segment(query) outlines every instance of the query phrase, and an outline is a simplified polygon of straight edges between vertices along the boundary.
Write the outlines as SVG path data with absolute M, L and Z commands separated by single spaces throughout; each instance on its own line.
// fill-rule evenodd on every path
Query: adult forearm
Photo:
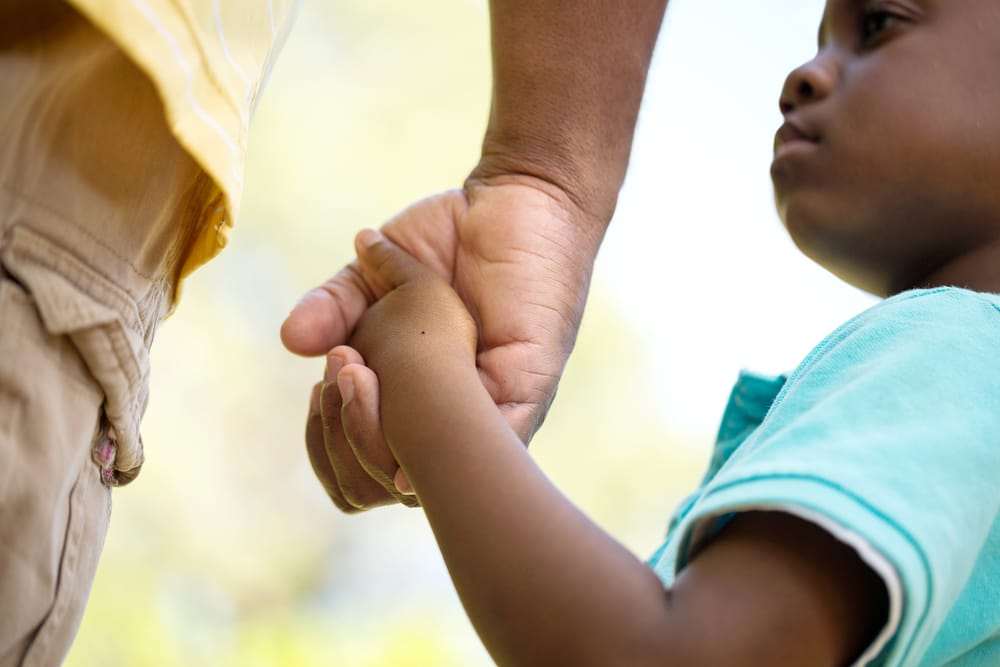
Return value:
M 580 208 L 605 222 L 610 219 L 624 175 L 650 60 L 668 0 L 490 0 L 493 57 L 493 97 L 488 129 L 484 140 L 482 160 L 472 176 L 481 178 L 510 174 L 524 174 L 552 184 L 569 195 Z

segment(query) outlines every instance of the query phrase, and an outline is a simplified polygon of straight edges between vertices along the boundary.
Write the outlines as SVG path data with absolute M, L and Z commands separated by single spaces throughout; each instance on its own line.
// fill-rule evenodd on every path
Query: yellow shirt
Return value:
M 243 189 L 245 157 L 250 119 L 274 61 L 289 32 L 299 0 L 70 0 L 71 4 L 110 37 L 149 75 L 161 95 L 168 124 L 177 141 L 190 153 L 221 190 L 221 205 L 208 210 L 192 249 L 180 270 L 181 279 L 218 254 L 227 242 L 229 232 L 237 215 Z

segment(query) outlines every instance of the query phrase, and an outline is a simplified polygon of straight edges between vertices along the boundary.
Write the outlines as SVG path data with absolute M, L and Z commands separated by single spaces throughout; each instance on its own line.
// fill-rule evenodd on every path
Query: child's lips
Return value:
M 814 144 L 818 143 L 818 136 L 797 124 L 789 120 L 780 127 L 775 136 L 774 145 L 775 154 L 785 145 L 798 142 L 804 142 Z
M 787 155 L 815 149 L 819 142 L 819 136 L 791 120 L 787 120 L 776 133 L 774 141 L 774 163 Z

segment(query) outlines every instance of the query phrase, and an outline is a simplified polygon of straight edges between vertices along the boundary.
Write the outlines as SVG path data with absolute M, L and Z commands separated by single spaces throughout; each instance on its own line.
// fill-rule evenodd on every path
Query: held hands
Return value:
M 404 211 L 382 228 L 385 237 L 404 249 L 454 289 L 472 317 L 478 333 L 475 360 L 479 380 L 521 440 L 527 443 L 543 420 L 572 347 L 584 306 L 594 259 L 604 231 L 604 223 L 579 209 L 555 187 L 528 177 L 509 176 L 469 184 L 465 192 L 453 191 L 424 200 Z M 393 481 L 398 468 L 390 450 L 355 452 L 342 429 L 343 400 L 336 379 L 343 366 L 367 362 L 357 350 L 343 346 L 365 312 L 382 292 L 356 260 L 303 298 L 282 327 L 282 339 L 290 351 L 306 355 L 328 354 L 325 379 L 314 387 L 305 439 L 313 466 L 338 508 L 349 513 L 397 502 L 415 506 L 415 499 L 399 493 Z M 377 406 L 367 388 L 360 387 L 347 406 L 368 416 L 361 422 L 377 424 Z
M 367 365 L 382 377 L 383 384 L 399 384 L 401 391 L 419 387 L 442 369 L 460 369 L 476 372 L 476 325 L 455 291 L 441 278 L 379 232 L 365 229 L 356 238 L 359 266 L 377 301 L 363 315 L 353 333 L 350 345 L 367 359 Z
M 421 397 L 464 382 L 466 386 L 479 386 L 475 363 L 476 326 L 458 296 L 448 284 L 378 232 L 366 230 L 357 235 L 358 268 L 378 300 L 360 319 L 349 346 L 340 346 L 334 351 L 341 369 L 327 375 L 326 382 L 316 386 L 320 400 L 335 386 L 341 397 L 339 415 L 334 404 L 327 410 L 311 410 L 310 429 L 338 419 L 349 448 L 308 448 L 316 472 L 336 504 L 346 511 L 367 500 L 350 497 L 343 489 L 358 487 L 338 485 L 338 478 L 351 474 L 360 482 L 366 474 L 389 490 L 398 487 L 392 496 L 406 504 L 417 504 L 397 489 L 408 490 L 408 484 L 400 472 L 390 445 L 394 438 L 431 421 L 447 419 L 447 414 L 429 414 Z M 332 478 L 323 460 L 328 456 L 338 471 Z M 461 409 L 460 401 L 452 401 L 447 409 Z M 307 438 L 311 446 L 318 438 Z

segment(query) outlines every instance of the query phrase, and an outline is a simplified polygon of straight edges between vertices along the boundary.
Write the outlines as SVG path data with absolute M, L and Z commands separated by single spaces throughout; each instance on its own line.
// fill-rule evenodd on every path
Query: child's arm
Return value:
M 377 449 L 383 435 L 422 503 L 463 604 L 483 642 L 499 664 L 534 665 L 759 665 L 764 664 L 839 665 L 856 658 L 885 622 L 882 581 L 852 552 L 824 531 L 784 513 L 742 514 L 694 557 L 668 592 L 652 571 L 574 507 L 546 478 L 502 417 L 477 376 L 475 325 L 452 290 L 388 241 L 371 232 L 361 234 L 358 249 L 363 268 L 386 293 L 361 321 L 353 343 L 368 364 L 346 366 L 337 378 L 345 398 L 344 424 L 356 447 Z M 381 427 L 362 418 L 361 404 L 381 405 Z

